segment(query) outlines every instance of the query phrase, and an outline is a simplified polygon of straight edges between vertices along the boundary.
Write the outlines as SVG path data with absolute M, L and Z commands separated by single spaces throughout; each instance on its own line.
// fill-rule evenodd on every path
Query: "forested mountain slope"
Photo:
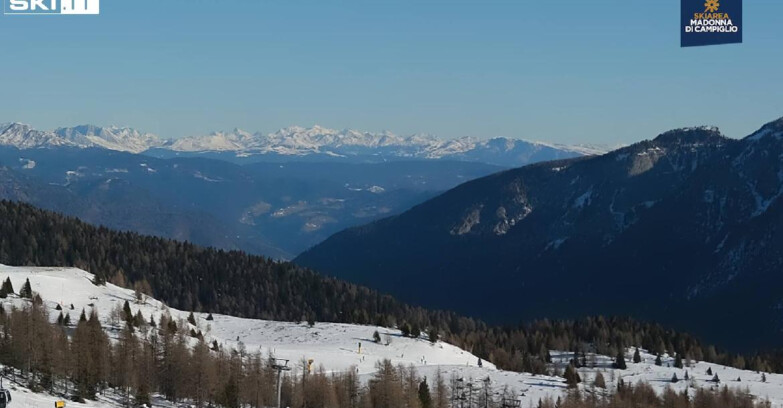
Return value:
M 535 164 L 465 183 L 398 216 L 341 232 L 298 257 L 296 262 L 335 276 L 385 291 L 405 300 L 430 307 L 447 308 L 501 322 L 544 317 L 573 317 L 589 314 L 623 313 L 675 325 L 739 348 L 779 345 L 783 320 L 780 271 L 783 266 L 783 172 L 783 118 L 740 140 L 725 138 L 713 127 L 679 129 L 601 156 Z
M 280 262 L 239 252 L 207 249 L 181 242 L 94 227 L 74 219 L 18 203 L 0 200 L 0 264 L 23 266 L 74 266 L 96 274 L 97 284 L 108 280 L 127 287 L 137 287 L 174 308 L 244 317 L 296 322 L 307 321 L 370 324 L 387 327 L 398 327 L 411 333 L 437 333 L 444 339 L 508 370 L 544 373 L 547 349 L 571 350 L 584 348 L 586 344 L 595 344 L 597 352 L 612 355 L 622 348 L 637 345 L 656 353 L 675 352 L 698 359 L 756 370 L 783 371 L 783 360 L 775 355 L 747 356 L 742 359 L 704 344 L 692 336 L 665 329 L 660 325 L 636 322 L 630 319 L 597 317 L 570 321 L 540 321 L 514 327 L 492 327 L 481 321 L 445 311 L 429 310 L 406 304 L 370 289 L 333 278 L 329 278 L 287 262 Z

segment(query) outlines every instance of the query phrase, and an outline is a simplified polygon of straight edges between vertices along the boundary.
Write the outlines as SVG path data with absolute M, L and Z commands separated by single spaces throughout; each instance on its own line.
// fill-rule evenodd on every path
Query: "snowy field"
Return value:
M 369 326 L 317 322 L 313 328 L 304 323 L 280 322 L 238 318 L 214 314 L 214 321 L 206 321 L 207 314 L 195 313 L 197 329 L 202 331 L 208 343 L 214 340 L 229 348 L 238 347 L 241 342 L 248 352 L 272 353 L 278 358 L 289 359 L 295 368 L 302 359 L 314 359 L 314 364 L 330 372 L 357 370 L 364 382 L 371 377 L 377 360 L 389 359 L 395 364 L 414 365 L 420 374 L 432 379 L 439 369 L 447 381 L 454 377 L 462 378 L 479 389 L 488 377 L 494 392 L 500 393 L 505 387 L 521 395 L 522 407 L 535 406 L 539 399 L 548 396 L 558 397 L 567 391 L 563 378 L 501 371 L 485 360 L 480 368 L 477 356 L 445 342 L 433 344 L 424 338 L 416 339 L 402 337 L 398 330 Z M 147 321 L 152 314 L 157 321 L 163 313 L 168 313 L 182 324 L 187 324 L 188 311 L 175 310 L 152 298 L 137 302 L 133 291 L 112 285 L 96 286 L 91 283 L 92 275 L 76 268 L 49 268 L 11 267 L 0 265 L 0 281 L 10 278 L 17 293 L 28 277 L 33 290 L 41 295 L 53 321 L 58 317 L 57 305 L 70 314 L 71 321 L 76 322 L 83 307 L 89 315 L 91 308 L 96 308 L 105 328 L 114 336 L 121 323 L 113 321 L 111 312 L 127 300 L 134 314 L 140 309 Z M 766 382 L 762 382 L 762 374 L 701 362 L 693 363 L 691 367 L 675 370 L 672 357 L 664 356 L 662 366 L 654 365 L 655 356 L 642 352 L 643 363 L 631 363 L 632 349 L 627 352 L 628 370 L 611 369 L 612 358 L 603 356 L 587 357 L 596 367 L 580 368 L 579 373 L 583 381 L 580 388 L 587 392 L 606 392 L 591 386 L 596 373 L 601 371 L 610 391 L 621 378 L 627 383 L 647 382 L 659 392 L 670 386 L 679 392 L 687 387 L 715 387 L 711 375 L 706 374 L 708 368 L 721 379 L 720 386 L 746 390 L 761 399 L 769 399 L 774 407 L 783 407 L 783 375 L 766 374 Z M 52 407 L 55 398 L 44 394 L 35 394 L 18 387 L 14 393 L 13 407 Z M 121 405 L 107 397 L 99 401 L 80 404 L 69 402 L 68 406 L 108 407 Z M 552 351 L 553 363 L 562 368 L 573 354 Z M 10 297 L 2 302 L 7 309 L 12 305 L 19 307 L 24 300 Z M 381 344 L 372 341 L 375 329 L 381 334 Z M 674 373 L 681 380 L 676 383 L 670 382 Z M 691 380 L 683 381 L 686 369 Z M 169 406 L 159 400 L 155 406 Z

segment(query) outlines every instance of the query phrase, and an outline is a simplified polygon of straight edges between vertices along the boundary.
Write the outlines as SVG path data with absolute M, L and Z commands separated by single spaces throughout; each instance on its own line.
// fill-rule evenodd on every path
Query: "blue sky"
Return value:
M 679 44 L 679 1 L 604 0 L 490 1 L 399 1 L 102 0 L 100 16 L 0 16 L 0 77 L 0 121 L 22 121 L 43 129 L 83 123 L 127 125 L 172 138 L 237 127 L 249 130 L 271 131 L 290 125 L 393 131 L 402 134 L 422 132 L 442 137 L 475 136 L 507 136 L 567 143 L 630 143 L 675 127 L 714 123 L 731 137 L 743 137 L 765 122 L 783 116 L 783 3 L 779 0 L 744 0 L 744 44 L 680 49 Z

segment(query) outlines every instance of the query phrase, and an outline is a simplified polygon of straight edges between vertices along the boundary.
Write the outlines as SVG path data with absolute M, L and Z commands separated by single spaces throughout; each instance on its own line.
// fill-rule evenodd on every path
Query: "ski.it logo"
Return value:
M 26 15 L 69 15 L 88 14 L 95 15 L 99 14 L 99 6 L 100 0 L 3 0 L 4 6 L 4 14 L 9 15 L 17 14 Z

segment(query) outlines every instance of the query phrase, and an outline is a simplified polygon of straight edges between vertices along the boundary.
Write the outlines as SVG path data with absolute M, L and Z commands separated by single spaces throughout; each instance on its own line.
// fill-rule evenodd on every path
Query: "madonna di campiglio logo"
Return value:
M 742 0 L 681 0 L 681 47 L 738 43 L 742 43 Z
M 711 13 L 717 12 L 720 6 L 720 3 L 716 0 L 708 0 L 705 4 L 705 12 L 713 12 Z

